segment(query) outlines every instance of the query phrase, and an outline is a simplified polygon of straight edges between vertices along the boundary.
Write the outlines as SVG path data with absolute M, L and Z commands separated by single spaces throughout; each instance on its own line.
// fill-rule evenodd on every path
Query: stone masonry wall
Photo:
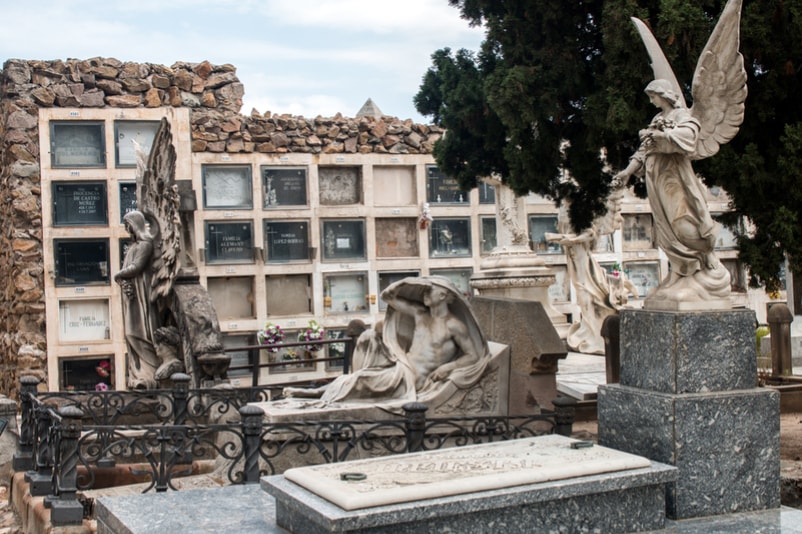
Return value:
M 309 118 L 252 111 L 249 117 L 240 114 L 244 89 L 232 65 L 176 63 L 170 67 L 146 63 L 129 63 L 110 58 L 95 58 L 87 60 L 7 60 L 0 72 L 0 278 L 4 284 L 0 293 L 0 392 L 16 398 L 18 376 L 31 373 L 45 382 L 47 350 L 46 346 L 38 112 L 41 107 L 109 108 L 191 107 L 192 152 L 269 153 L 431 153 L 434 143 L 443 133 L 439 128 L 390 117 L 346 118 L 339 114 L 332 118 Z

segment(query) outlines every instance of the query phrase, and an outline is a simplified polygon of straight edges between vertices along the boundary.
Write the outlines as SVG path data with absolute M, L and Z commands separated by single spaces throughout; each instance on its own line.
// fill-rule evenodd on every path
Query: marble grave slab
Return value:
M 345 510 L 352 510 L 550 481 L 636 469 L 647 468 L 652 464 L 646 458 L 600 446 L 572 448 L 571 444 L 578 441 L 558 434 L 538 437 L 349 462 L 345 464 L 330 464 L 290 469 L 284 473 L 284 477 Z

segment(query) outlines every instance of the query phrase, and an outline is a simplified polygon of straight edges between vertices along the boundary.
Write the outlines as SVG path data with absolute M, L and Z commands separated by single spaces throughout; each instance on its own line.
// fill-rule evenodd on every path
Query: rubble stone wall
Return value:
M 86 60 L 7 60 L 0 72 L 0 278 L 4 283 L 0 297 L 0 392 L 16 398 L 18 377 L 29 373 L 46 382 L 47 354 L 45 315 L 40 159 L 38 112 L 43 107 L 89 108 L 186 107 L 191 108 L 192 151 L 223 153 L 385 153 L 400 154 L 431 153 L 434 143 L 443 133 L 439 128 L 390 117 L 347 118 L 342 116 L 309 118 L 252 111 L 248 117 L 240 114 L 245 86 L 237 79 L 235 66 L 177 62 L 170 67 L 155 64 L 122 62 L 112 58 L 95 58 Z

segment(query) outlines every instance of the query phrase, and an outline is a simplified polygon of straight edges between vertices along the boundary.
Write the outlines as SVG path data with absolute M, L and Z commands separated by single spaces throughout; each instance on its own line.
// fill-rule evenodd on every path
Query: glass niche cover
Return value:
M 458 256 L 471 256 L 470 218 L 435 218 L 432 222 L 430 228 L 430 257 Z
M 440 172 L 436 166 L 427 166 L 427 200 L 429 203 L 446 204 L 465 204 L 469 203 L 469 196 L 468 192 L 462 190 L 456 179 L 448 177 Z
M 106 182 L 52 182 L 53 224 L 57 226 L 82 225 L 108 225 Z
M 562 248 L 559 244 L 552 243 L 546 240 L 546 233 L 557 233 L 557 216 L 529 216 L 529 223 L 530 238 L 532 242 L 533 250 L 538 254 L 561 254 Z
M 146 155 L 149 155 L 154 139 L 160 125 L 160 121 L 115 121 L 114 125 L 115 129 L 115 140 L 116 162 L 117 167 L 136 167 L 136 157 L 134 141 L 142 148 Z
M 204 165 L 203 170 L 203 201 L 205 209 L 251 209 L 253 205 L 251 170 L 251 166 L 223 165 Z
M 285 221 L 265 220 L 264 225 L 265 246 L 266 256 L 265 261 L 269 263 L 280 263 L 298 261 L 308 261 L 310 256 L 309 243 L 309 221 Z
M 85 121 L 55 121 L 50 123 L 51 167 L 56 168 L 99 167 L 106 167 L 105 131 L 103 122 Z
M 368 289 L 366 273 L 361 272 L 350 274 L 332 274 L 324 275 L 324 304 L 330 314 L 338 313 L 342 314 L 367 311 Z
M 205 255 L 207 264 L 220 263 L 253 263 L 253 232 L 252 223 L 248 221 L 232 222 L 210 222 L 205 222 L 205 242 L 206 246 Z
M 56 273 L 55 284 L 60 285 L 110 284 L 109 271 L 109 243 L 107 239 L 65 240 L 54 240 L 55 269 Z
M 365 228 L 363 220 L 338 220 L 324 220 L 321 224 L 321 232 L 323 244 L 323 260 L 357 260 L 365 258 Z
M 274 208 L 307 206 L 307 169 L 303 167 L 263 167 L 261 169 L 263 201 L 263 209 Z

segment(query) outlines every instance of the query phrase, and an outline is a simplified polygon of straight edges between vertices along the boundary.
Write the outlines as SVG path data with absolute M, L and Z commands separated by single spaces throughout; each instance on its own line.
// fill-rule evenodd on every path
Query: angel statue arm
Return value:
M 729 274 L 716 257 L 714 251 L 717 228 L 709 212 L 704 196 L 702 183 L 692 168 L 691 161 L 713 156 L 721 146 L 735 136 L 743 119 L 744 103 L 747 91 L 743 58 L 738 50 L 741 0 L 729 0 L 698 61 L 692 85 L 693 107 L 688 109 L 679 84 L 666 58 L 648 27 L 638 19 L 632 18 L 651 59 L 655 79 L 644 89 L 650 100 L 659 110 L 648 126 L 639 132 L 640 145 L 626 167 L 614 176 L 613 185 L 619 187 L 626 185 L 632 175 L 643 175 L 654 220 L 656 242 L 669 259 L 670 273 L 647 298 L 644 307 L 680 309 L 684 303 L 702 301 L 714 308 L 729 308 Z

